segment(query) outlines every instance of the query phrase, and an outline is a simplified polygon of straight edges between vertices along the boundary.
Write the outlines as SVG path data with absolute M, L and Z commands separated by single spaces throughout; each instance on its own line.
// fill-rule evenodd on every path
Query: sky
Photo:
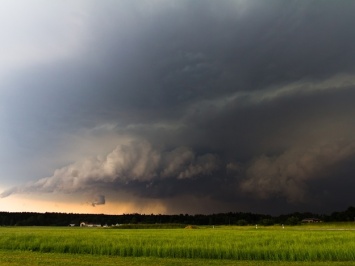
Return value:
M 204 214 L 226 212 L 253 212 L 271 214 L 311 211 L 317 213 L 340 211 L 354 204 L 355 170 L 355 30 L 355 1 L 283 0 L 54 0 L 1 0 L 0 6 L 0 211 L 70 212 L 120 214 L 125 213 Z

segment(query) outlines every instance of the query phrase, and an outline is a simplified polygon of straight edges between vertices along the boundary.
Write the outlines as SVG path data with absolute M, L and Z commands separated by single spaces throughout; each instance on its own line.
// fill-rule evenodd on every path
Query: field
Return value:
M 260 227 L 236 227 L 232 226 L 218 227 L 201 227 L 197 229 L 125 229 L 62 227 L 0 227 L 0 265 L 133 265 L 261 265 L 265 266 L 274 265 L 308 265 L 311 261 L 313 265 L 355 265 L 355 223 L 307 225 L 281 228 L 281 226 Z

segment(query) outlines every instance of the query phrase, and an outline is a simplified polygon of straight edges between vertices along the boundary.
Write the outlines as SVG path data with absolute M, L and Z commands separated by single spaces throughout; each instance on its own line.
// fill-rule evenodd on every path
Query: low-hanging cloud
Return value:
M 100 156 L 79 161 L 56 170 L 52 176 L 40 179 L 23 186 L 14 187 L 1 193 L 0 197 L 6 197 L 14 193 L 39 192 L 52 192 L 71 193 L 93 189 L 100 187 L 110 186 L 114 183 L 123 185 L 132 181 L 145 182 L 157 179 L 172 178 L 180 179 L 189 178 L 201 175 L 208 175 L 219 168 L 217 155 L 210 154 L 196 155 L 189 147 L 179 147 L 171 151 L 162 151 L 155 149 L 147 140 L 132 140 L 127 143 L 118 145 L 114 150 L 105 156 Z M 101 195 L 91 203 L 93 206 L 105 203 L 104 195 Z
M 104 205 L 106 201 L 106 200 L 104 195 L 96 195 L 91 203 L 91 204 L 94 208 L 96 205 Z
M 314 145 L 310 147 L 300 148 L 292 148 L 286 151 L 282 154 L 278 156 L 269 156 L 263 155 L 255 159 L 246 170 L 246 179 L 240 183 L 240 187 L 244 192 L 253 193 L 256 197 L 264 199 L 279 195 L 283 196 L 291 202 L 305 202 L 307 199 L 307 182 L 310 180 L 324 177 L 329 170 L 338 163 L 343 161 L 355 154 L 355 142 L 334 141 L 324 144 Z

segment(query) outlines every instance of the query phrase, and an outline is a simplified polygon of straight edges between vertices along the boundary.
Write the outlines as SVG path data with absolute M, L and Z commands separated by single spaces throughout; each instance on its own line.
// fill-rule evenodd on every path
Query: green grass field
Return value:
M 355 223 L 324 224 L 308 225 L 281 228 L 281 226 L 262 227 L 257 228 L 253 227 L 201 227 L 197 229 L 124 229 L 52 227 L 0 227 L 0 265 L 146 265 L 266 265 L 308 265 L 311 261 L 313 265 L 355 265 Z

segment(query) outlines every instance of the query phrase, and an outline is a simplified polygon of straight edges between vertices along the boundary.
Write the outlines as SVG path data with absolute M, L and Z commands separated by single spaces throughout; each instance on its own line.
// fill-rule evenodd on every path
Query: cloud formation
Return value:
M 298 1 L 227 0 L 218 2 L 210 0 L 128 1 L 51 1 L 35 0 L 19 11 L 19 0 L 0 2 L 0 23 L 5 29 L 0 48 L 0 129 L 0 185 L 6 188 L 1 196 L 43 193 L 49 197 L 55 193 L 71 196 L 89 195 L 85 201 L 100 208 L 123 200 L 123 196 L 136 208 L 148 199 L 167 212 L 181 210 L 191 202 L 196 202 L 193 212 L 217 212 L 221 209 L 233 210 L 282 212 L 292 210 L 332 211 L 336 208 L 345 209 L 352 201 L 354 147 L 355 85 L 355 32 L 349 27 L 355 23 L 355 3 L 351 1 Z
M 283 153 L 278 156 L 267 156 L 263 155 L 253 160 L 251 164 L 246 170 L 246 179 L 241 184 L 241 189 L 250 193 L 254 193 L 257 197 L 266 198 L 277 195 L 281 195 L 292 202 L 307 202 L 307 181 L 311 179 L 322 179 L 330 169 L 346 159 L 355 155 L 355 142 L 347 143 L 349 142 L 335 141 L 337 142 L 328 143 L 321 145 L 314 145 L 310 147 L 300 148 L 294 148 Z
M 210 175 L 219 168 L 217 156 L 212 154 L 196 155 L 190 148 L 184 147 L 179 147 L 171 151 L 162 152 L 154 149 L 148 141 L 135 139 L 125 144 L 118 145 L 114 150 L 105 156 L 99 156 L 82 160 L 56 170 L 52 176 L 44 178 L 26 185 L 12 188 L 1 193 L 0 197 L 6 197 L 14 193 L 37 192 L 44 192 L 48 193 L 53 192 L 72 193 L 98 189 L 103 186 L 108 188 L 114 184 L 123 185 L 132 181 L 145 182 L 167 178 L 182 179 Z M 93 206 L 105 203 L 104 195 L 101 195 L 91 203 Z
M 103 195 L 98 195 L 92 200 L 94 201 L 90 204 L 94 207 L 97 205 L 104 205 L 106 201 L 105 198 L 105 196 Z

